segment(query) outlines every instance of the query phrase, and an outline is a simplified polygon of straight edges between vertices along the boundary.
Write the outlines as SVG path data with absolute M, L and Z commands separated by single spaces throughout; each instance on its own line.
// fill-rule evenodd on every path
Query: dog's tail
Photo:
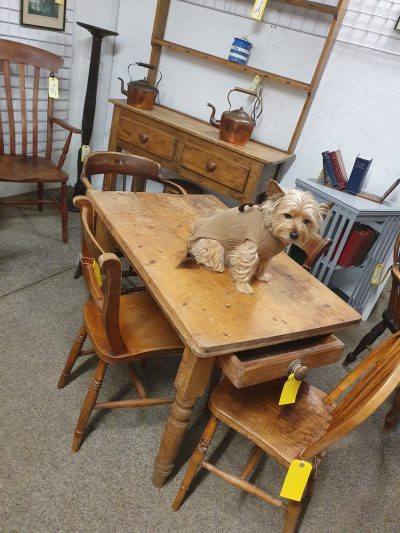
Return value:
M 198 265 L 191 253 L 188 251 L 186 256 L 177 266 L 177 268 L 194 268 L 198 266 Z

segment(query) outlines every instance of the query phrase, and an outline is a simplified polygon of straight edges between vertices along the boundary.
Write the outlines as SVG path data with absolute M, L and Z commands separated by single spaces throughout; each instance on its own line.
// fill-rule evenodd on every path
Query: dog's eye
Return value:
M 288 213 L 284 213 L 284 217 L 287 219 L 292 219 L 292 215 Z
M 308 219 L 304 219 L 306 220 L 303 220 L 303 223 L 306 225 L 308 225 L 312 222 Z

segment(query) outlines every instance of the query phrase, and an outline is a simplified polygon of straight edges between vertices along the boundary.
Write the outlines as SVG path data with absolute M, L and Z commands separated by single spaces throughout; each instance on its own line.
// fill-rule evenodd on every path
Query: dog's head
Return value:
M 277 239 L 286 245 L 293 243 L 303 246 L 320 231 L 323 221 L 329 209 L 325 204 L 318 204 L 310 192 L 303 192 L 296 189 L 283 190 L 275 181 L 270 181 L 268 188 L 268 199 L 262 205 L 266 226 Z

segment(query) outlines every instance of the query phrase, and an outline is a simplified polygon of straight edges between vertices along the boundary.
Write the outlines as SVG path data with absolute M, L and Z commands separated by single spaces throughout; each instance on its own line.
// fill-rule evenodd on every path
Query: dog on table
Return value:
M 244 204 L 198 221 L 195 226 L 188 242 L 187 257 L 177 266 L 181 268 L 190 268 L 200 265 L 217 272 L 223 272 L 227 266 L 231 271 L 236 289 L 241 293 L 252 294 L 251 282 L 255 279 L 266 282 L 270 279 L 267 269 L 272 258 L 284 250 L 289 244 L 294 243 L 301 247 L 318 234 L 329 207 L 323 205 L 319 205 L 310 193 L 292 189 L 284 190 L 274 181 L 270 181 L 267 190 L 267 198 L 262 204 Z

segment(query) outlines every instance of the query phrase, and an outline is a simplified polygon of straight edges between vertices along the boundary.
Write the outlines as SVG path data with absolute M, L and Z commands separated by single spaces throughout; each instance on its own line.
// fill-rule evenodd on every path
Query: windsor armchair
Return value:
M 121 284 L 121 263 L 115 254 L 104 252 L 94 236 L 94 212 L 92 204 L 88 198 L 82 196 L 74 197 L 74 204 L 81 210 L 82 234 L 82 259 L 83 271 L 90 297 L 83 307 L 83 323 L 72 346 L 58 383 L 58 388 L 63 388 L 68 382 L 73 367 L 78 357 L 95 353 L 98 358 L 98 364 L 82 407 L 75 431 L 72 446 L 73 451 L 78 451 L 84 437 L 86 425 L 93 409 L 104 409 L 146 407 L 172 403 L 174 398 L 148 398 L 135 369 L 134 362 L 151 357 L 162 357 L 168 355 L 180 355 L 183 351 L 183 344 L 148 292 L 137 292 L 124 296 L 120 296 Z M 108 364 L 126 364 L 132 382 L 139 395 L 138 399 L 115 401 L 96 403 Z M 101 283 L 95 272 L 94 265 L 95 259 L 105 279 Z M 91 339 L 92 349 L 82 350 L 87 335 Z
M 176 511 L 180 507 L 193 480 L 200 468 L 204 468 L 229 483 L 281 509 L 285 514 L 284 533 L 293 533 L 297 528 L 303 503 L 307 504 L 312 492 L 317 466 L 321 461 L 327 448 L 354 429 L 371 415 L 393 391 L 400 382 L 400 332 L 385 341 L 365 359 L 328 394 L 307 383 L 301 385 L 295 405 L 290 406 L 278 406 L 283 381 L 279 380 L 243 389 L 237 389 L 225 378 L 212 393 L 209 405 L 212 416 L 193 455 L 172 507 Z M 287 469 L 294 459 L 302 459 L 313 463 L 313 470 L 302 498 L 300 502 L 290 500 L 286 502 L 267 493 L 246 480 L 265 452 Z M 219 421 L 248 438 L 255 446 L 248 463 L 239 476 L 227 473 L 204 459 Z M 336 403 L 344 393 L 343 399 Z
M 0 63 L 4 81 L 8 120 L 8 141 L 0 115 L 0 181 L 14 183 L 37 183 L 37 200 L 15 199 L 0 200 L 4 203 L 18 205 L 37 205 L 40 212 L 45 204 L 52 204 L 60 209 L 62 225 L 62 239 L 65 244 L 68 240 L 67 180 L 69 175 L 62 170 L 69 148 L 73 133 L 80 134 L 81 130 L 71 126 L 64 121 L 53 116 L 54 99 L 47 96 L 46 119 L 42 121 L 39 117 L 41 103 L 43 99 L 42 94 L 48 90 L 41 87 L 41 70 L 56 73 L 63 65 L 62 57 L 38 48 L 8 40 L 0 39 Z M 53 128 L 55 124 L 69 132 L 57 164 L 52 161 Z M 61 183 L 61 196 L 59 201 L 44 190 L 44 184 Z M 39 156 L 42 151 L 40 139 L 42 134 L 46 134 L 45 149 L 45 157 Z M 17 77 L 19 84 L 19 92 L 15 91 L 12 86 Z M 32 125 L 28 117 L 28 107 L 31 107 Z M 33 77 L 33 87 L 28 86 Z M 29 133 L 33 137 L 28 141 Z M 21 153 L 17 153 L 19 146 Z M 6 153 L 7 144 L 9 153 Z M 48 199 L 43 199 L 44 194 Z
M 139 183 L 141 189 L 146 190 L 148 183 L 156 183 L 162 185 L 162 192 L 181 194 L 186 194 L 186 191 L 178 184 L 165 179 L 161 175 L 161 168 L 160 164 L 148 158 L 126 153 L 107 151 L 94 152 L 87 156 L 83 165 L 81 177 L 81 181 L 87 189 L 93 189 L 92 180 L 93 175 L 100 178 L 100 186 L 102 191 L 115 191 L 117 188 L 117 183 L 119 175 L 121 182 L 120 187 L 123 191 L 136 189 Z M 96 226 L 96 237 L 106 251 L 111 251 L 116 253 L 119 257 L 123 256 L 122 252 L 116 246 L 109 232 L 105 229 L 99 220 Z M 131 267 L 123 273 L 123 277 L 136 276 L 136 272 Z M 83 273 L 79 264 L 74 277 L 77 278 Z M 132 178 L 129 188 L 127 177 Z M 134 286 L 131 290 L 135 290 Z

